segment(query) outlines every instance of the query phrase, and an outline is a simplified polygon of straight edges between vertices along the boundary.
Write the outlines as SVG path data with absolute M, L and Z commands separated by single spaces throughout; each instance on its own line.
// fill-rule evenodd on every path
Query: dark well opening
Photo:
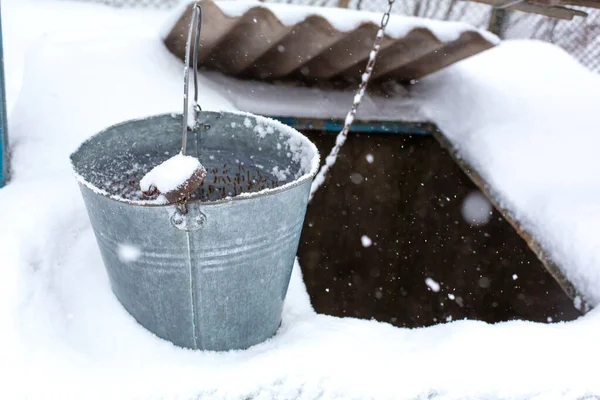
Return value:
M 474 226 L 466 221 L 461 210 L 465 198 L 477 189 L 432 135 L 375 134 L 353 133 L 349 137 L 329 177 L 309 206 L 298 253 L 308 291 L 317 313 L 373 319 L 407 327 L 425 326 L 444 321 L 468 318 L 492 322 L 520 319 L 542 322 L 572 320 L 579 316 L 572 302 L 512 227 L 495 209 L 485 225 Z M 318 147 L 324 159 L 334 143 L 335 134 L 312 131 L 304 132 Z M 441 286 L 436 293 L 425 282 L 428 277 Z M 373 244 L 364 248 L 361 238 L 365 234 Z

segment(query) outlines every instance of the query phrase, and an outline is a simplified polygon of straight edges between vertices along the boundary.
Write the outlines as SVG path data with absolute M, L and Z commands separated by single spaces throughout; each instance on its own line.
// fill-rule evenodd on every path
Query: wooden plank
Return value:
M 547 6 L 525 2 L 521 2 L 505 8 L 507 9 L 542 15 L 553 18 L 559 19 L 572 20 L 574 16 L 586 17 L 588 14 L 582 11 L 559 6 Z M 496 7 L 500 7 L 507 3 L 505 0 L 470 0 L 476 2 L 486 4 Z
M 516 10 L 529 13 L 534 13 L 558 19 L 562 19 L 571 20 L 576 16 L 581 17 L 586 17 L 589 15 L 587 13 L 582 11 L 559 6 L 545 7 L 525 2 L 526 3 L 521 3 L 509 8 L 510 9 Z
M 381 133 L 394 134 L 417 135 L 431 135 L 435 127 L 429 123 L 397 121 L 369 121 L 355 120 L 350 128 L 350 132 L 355 133 Z M 327 133 L 336 134 L 340 132 L 344 125 L 344 120 L 340 119 L 299 118 L 282 116 L 271 116 L 270 118 L 277 120 L 295 129 L 302 131 L 322 131 Z
M 530 3 L 536 5 L 547 6 L 545 7 L 552 6 L 577 6 L 591 8 L 600 8 L 600 0 L 529 0 L 525 3 Z
M 525 241 L 529 247 L 536 255 L 548 271 L 559 284 L 566 294 L 573 300 L 576 307 L 580 312 L 584 313 L 588 312 L 591 308 L 587 303 L 582 295 L 568 279 L 557 264 L 551 259 L 548 253 L 529 231 L 521 225 L 508 210 L 501 206 L 492 188 L 473 167 L 458 154 L 456 149 L 448 139 L 438 130 L 434 130 L 433 135 L 439 142 L 450 154 L 460 167 L 472 181 L 486 196 L 493 205 L 512 226 L 515 230 Z M 577 297 L 582 301 L 574 301 Z
M 596 0 L 560 0 L 560 4 L 562 5 L 566 5 L 583 7 L 600 9 L 600 1 Z
M 421 78 L 456 62 L 493 47 L 493 45 L 482 37 L 479 33 L 467 31 L 461 34 L 457 40 L 446 44 L 442 47 L 434 50 L 415 60 L 385 74 L 380 76 L 378 80 L 389 79 L 393 79 L 405 82 Z
M 488 30 L 493 33 L 502 38 L 505 25 L 507 21 L 507 11 L 504 9 L 494 8 L 493 7 L 488 26 Z

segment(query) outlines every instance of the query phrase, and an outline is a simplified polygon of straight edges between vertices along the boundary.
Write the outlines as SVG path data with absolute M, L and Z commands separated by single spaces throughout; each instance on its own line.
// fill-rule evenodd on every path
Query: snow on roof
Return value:
M 284 116 L 301 118 L 338 119 L 344 120 L 348 111 L 352 104 L 355 89 L 335 90 L 323 90 L 318 88 L 297 86 L 275 85 L 255 80 L 242 80 L 213 71 L 204 71 L 202 75 L 206 78 L 208 87 L 223 93 L 230 102 L 239 109 L 268 116 Z M 366 121 L 407 121 L 420 122 L 425 121 L 426 117 L 419 106 L 408 96 L 408 92 L 401 85 L 393 94 L 387 95 L 368 92 L 363 96 L 360 107 L 357 113 L 357 118 Z
M 600 101 L 600 76 L 588 71 L 557 46 L 528 40 L 503 42 L 496 50 L 425 79 L 413 92 L 419 94 L 424 113 L 437 124 L 443 133 L 455 146 L 461 156 L 474 167 L 488 184 L 500 204 L 538 241 L 562 272 L 593 307 L 600 302 L 600 210 L 598 204 L 600 189 L 600 160 L 597 156 L 600 140 L 598 124 L 598 105 Z
M 244 0 L 234 2 L 221 0 L 214 3 L 227 15 L 231 17 L 239 17 L 253 8 L 258 7 L 272 11 L 283 24 L 292 26 L 313 15 L 322 17 L 326 20 L 336 29 L 343 32 L 351 31 L 366 23 L 380 24 L 382 16 L 381 12 L 358 11 L 353 9 L 333 7 L 310 6 L 280 3 L 266 3 L 258 1 Z M 477 31 L 493 43 L 499 43 L 498 38 L 490 32 L 476 29 L 472 25 L 457 21 L 443 21 L 396 14 L 391 14 L 386 34 L 394 38 L 399 38 L 407 35 L 414 28 L 427 28 L 441 41 L 446 42 L 453 41 L 459 38 L 460 34 L 466 31 Z
M 11 21 L 5 29 L 7 81 L 23 75 L 22 83 L 11 90 L 13 105 L 9 118 L 13 156 L 14 180 L 0 192 L 0 362 L 5 362 L 0 398 L 123 399 L 139 398 L 266 399 L 416 399 L 535 398 L 574 399 L 600 392 L 600 382 L 590 360 L 600 359 L 600 316 L 596 310 L 572 323 L 541 324 L 516 321 L 492 325 L 475 321 L 459 321 L 422 329 L 403 329 L 372 321 L 315 315 L 296 266 L 287 298 L 281 328 L 273 339 L 245 351 L 218 354 L 185 350 L 152 336 L 127 314 L 112 293 L 85 209 L 70 168 L 68 155 L 83 140 L 108 125 L 126 119 L 180 110 L 181 104 L 181 63 L 165 50 L 153 29 L 162 17 L 160 13 L 112 11 L 107 8 L 60 1 L 3 0 L 3 21 Z M 500 188 L 517 211 L 550 233 L 547 238 L 557 245 L 557 254 L 580 268 L 580 277 L 589 276 L 590 294 L 597 289 L 594 266 L 598 215 L 593 205 L 596 189 L 595 114 L 580 97 L 593 101 L 597 78 L 585 72 L 561 52 L 542 44 L 515 43 L 471 59 L 429 80 L 424 95 L 429 113 L 463 149 L 465 156 L 487 163 L 488 179 Z M 223 96 L 207 87 L 202 77 L 201 104 L 206 108 L 233 108 Z M 544 66 L 541 73 L 525 62 Z M 527 109 L 536 117 L 528 120 Z
M 359 80 L 372 48 L 372 41 L 378 30 L 382 15 L 377 13 L 346 9 L 246 1 L 220 1 L 202 0 L 203 18 L 199 64 L 232 75 L 265 79 L 306 79 L 323 81 L 341 79 Z M 489 32 L 477 29 L 465 23 L 434 20 L 393 14 L 390 18 L 373 75 L 373 79 L 397 79 L 407 81 L 421 77 L 455 62 L 487 49 L 499 42 L 498 38 Z M 173 15 L 163 30 L 166 44 L 173 53 L 183 59 L 191 9 L 184 4 Z M 180 19 L 173 21 L 180 14 Z

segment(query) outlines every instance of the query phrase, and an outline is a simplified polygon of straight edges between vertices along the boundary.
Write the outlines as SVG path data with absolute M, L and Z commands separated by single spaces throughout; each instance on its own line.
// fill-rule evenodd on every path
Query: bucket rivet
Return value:
M 184 220 L 184 216 L 179 212 L 175 212 L 171 217 L 171 222 L 175 225 L 179 225 L 183 224 Z
M 195 221 L 196 223 L 199 227 L 203 226 L 206 222 L 207 219 L 205 215 L 201 213 L 199 215 L 195 217 Z
M 204 127 L 205 130 L 209 130 L 211 127 L 211 125 L 209 124 L 205 124 Z

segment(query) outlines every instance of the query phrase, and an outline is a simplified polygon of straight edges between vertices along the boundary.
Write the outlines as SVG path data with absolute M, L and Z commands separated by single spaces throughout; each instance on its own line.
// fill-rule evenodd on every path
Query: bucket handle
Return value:
M 195 129 L 197 113 L 201 111 L 201 107 L 198 103 L 198 51 L 200 39 L 202 16 L 201 7 L 199 3 L 195 3 L 192 8 L 192 11 L 186 44 L 186 50 L 184 64 L 184 94 L 182 130 L 182 142 L 181 153 L 186 156 L 187 144 L 187 132 Z M 188 97 L 189 87 L 189 64 L 191 45 L 194 29 L 195 27 L 195 32 L 193 54 L 194 94 L 193 106 L 194 110 L 193 122 L 190 127 L 188 119 L 189 105 Z

